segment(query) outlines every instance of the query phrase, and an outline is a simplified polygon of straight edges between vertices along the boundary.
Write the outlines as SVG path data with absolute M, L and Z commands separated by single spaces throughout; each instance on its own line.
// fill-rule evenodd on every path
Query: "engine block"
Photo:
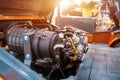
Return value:
M 5 33 L 6 42 L 9 49 L 8 50 L 10 54 L 11 54 L 28 66 L 32 69 L 39 73 L 42 73 L 45 77 L 53 79 L 53 74 L 57 79 L 61 78 L 64 78 L 75 74 L 79 64 L 82 60 L 83 57 L 87 50 L 87 39 L 82 32 L 77 29 L 75 29 L 71 27 L 67 27 L 63 29 L 59 29 L 56 27 L 50 24 L 46 23 L 35 24 L 31 21 L 21 21 L 17 22 L 12 22 L 7 26 L 7 29 Z M 55 76 L 57 75 L 55 74 L 59 75 L 60 76 Z

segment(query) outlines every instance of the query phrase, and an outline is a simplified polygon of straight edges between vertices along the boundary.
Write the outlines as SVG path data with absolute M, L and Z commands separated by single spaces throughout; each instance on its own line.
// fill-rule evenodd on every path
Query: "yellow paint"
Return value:
M 84 17 L 88 18 L 92 16 L 92 8 L 84 8 L 83 7 L 82 12 L 83 17 Z

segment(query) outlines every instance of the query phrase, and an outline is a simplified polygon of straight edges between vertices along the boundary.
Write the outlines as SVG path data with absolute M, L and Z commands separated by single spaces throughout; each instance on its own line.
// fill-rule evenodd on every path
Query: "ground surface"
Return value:
M 120 48 L 110 48 L 106 46 L 108 45 L 102 44 L 94 44 L 90 45 L 90 48 L 82 63 L 79 67 L 78 72 L 77 70 L 76 80 L 120 80 Z

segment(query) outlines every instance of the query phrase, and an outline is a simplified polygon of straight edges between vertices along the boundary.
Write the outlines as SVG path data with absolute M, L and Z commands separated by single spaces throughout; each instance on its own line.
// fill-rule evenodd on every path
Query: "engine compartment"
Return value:
M 85 33 L 79 30 L 72 27 L 67 27 L 63 29 L 59 29 L 59 28 L 50 24 L 46 22 L 28 21 L 5 21 L 5 25 L 7 22 L 8 24 L 9 25 L 5 26 L 3 21 L 1 25 L 1 32 L 3 35 L 3 37 L 1 37 L 1 42 L 5 44 L 2 45 L 2 47 L 6 50 L 12 55 L 18 59 L 26 65 L 38 73 L 43 75 L 46 78 L 52 80 L 58 79 L 65 78 L 69 77 L 71 75 L 75 75 L 79 64 L 81 63 L 82 59 L 86 53 L 88 48 L 86 47 L 88 46 L 87 41 L 87 37 L 84 36 Z M 3 26 L 4 24 L 4 28 Z
M 93 33 L 95 29 L 96 23 L 96 19 L 90 18 L 81 18 L 77 16 L 72 18 L 73 17 L 63 17 L 63 19 L 60 19 L 60 13 L 58 13 L 59 15 L 54 19 L 58 19 L 58 24 L 64 24 L 63 26 L 61 25 L 55 26 L 51 24 L 52 22 L 52 18 L 54 14 L 53 11 L 56 5 L 61 6 L 59 5 L 58 4 L 59 0 L 48 0 L 47 2 L 44 0 L 0 0 L 0 54 L 0 65 L 2 65 L 0 69 L 0 80 L 1 78 L 1 73 L 4 79 L 4 77 L 8 80 L 10 76 L 10 80 L 16 80 L 16 76 L 17 76 L 18 80 L 22 80 L 21 78 L 29 80 L 56 80 L 65 79 L 70 80 L 70 77 L 74 76 L 74 79 L 78 80 L 101 79 L 109 79 L 118 80 L 119 78 L 119 71 L 117 71 L 119 64 L 119 57 L 118 53 L 120 52 L 119 49 L 111 50 L 114 48 L 108 48 L 101 46 L 94 48 L 94 46 L 92 46 L 88 51 L 88 43 L 90 39 L 92 45 L 97 42 L 101 44 L 102 41 L 102 43 L 106 42 L 108 44 L 110 40 L 112 45 L 113 46 L 109 46 L 115 48 L 120 47 L 120 31 L 114 32 L 113 31 L 108 33 Z M 116 27 L 119 27 L 119 21 L 120 20 L 116 19 L 119 14 L 115 14 L 114 10 L 111 10 L 112 6 L 108 5 L 111 12 L 110 16 L 112 16 L 115 23 L 114 23 Z M 87 33 L 81 30 L 85 30 L 84 29 L 91 33 L 93 34 L 84 35 Z M 109 0 L 100 0 L 102 1 L 108 4 Z M 106 63 L 110 61 L 111 60 L 110 66 Z M 111 72 L 109 76 L 108 75 L 110 69 L 112 71 Z M 120 2 L 119 0 L 115 0 L 116 3 Z M 116 74 L 111 74 L 113 73 L 117 73 L 117 77 L 116 78 Z M 97 76 L 95 78 L 94 71 Z M 58 12 L 60 12 L 59 9 L 58 7 Z M 86 53 L 88 54 L 86 58 Z M 109 66 L 111 68 L 108 70 Z M 9 74 L 13 75 L 11 77 Z M 4 50 L 1 49 L 2 47 Z M 101 76 L 102 78 L 98 77 Z M 112 54 L 115 53 L 115 55 Z M 117 26 L 116 24 L 117 21 Z M 106 52 L 105 54 L 103 53 Z M 100 73 L 102 72 L 103 74 Z M 26 79 L 24 78 L 27 77 Z

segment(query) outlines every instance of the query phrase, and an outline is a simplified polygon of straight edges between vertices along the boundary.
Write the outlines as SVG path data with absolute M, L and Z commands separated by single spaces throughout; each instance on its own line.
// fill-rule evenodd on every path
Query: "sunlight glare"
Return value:
M 68 0 L 62 0 L 60 5 L 66 9 L 70 6 L 70 1 Z

